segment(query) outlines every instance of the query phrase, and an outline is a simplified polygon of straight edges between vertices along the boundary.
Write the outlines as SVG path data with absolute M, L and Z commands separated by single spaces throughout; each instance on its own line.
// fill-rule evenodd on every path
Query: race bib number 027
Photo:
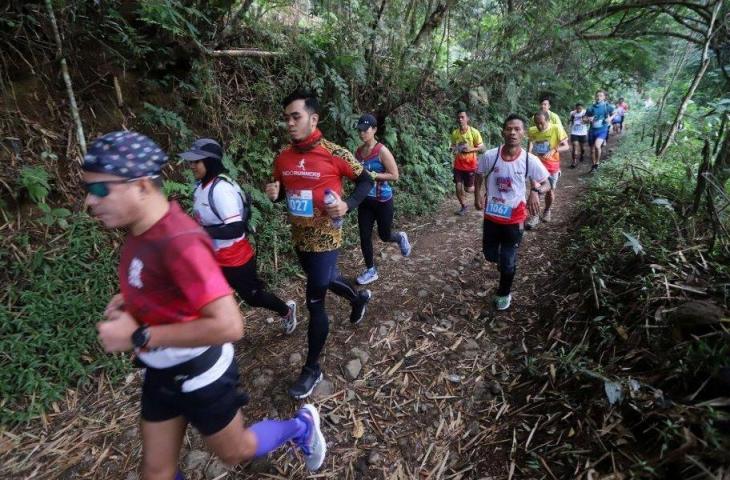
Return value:
M 507 219 L 511 219 L 512 215 L 512 207 L 504 204 L 494 203 L 487 203 L 485 210 L 485 214 L 488 214 L 497 217 Z
M 287 192 L 287 199 L 288 209 L 291 215 L 302 217 L 314 217 L 314 211 L 312 190 L 299 190 L 295 191 Z

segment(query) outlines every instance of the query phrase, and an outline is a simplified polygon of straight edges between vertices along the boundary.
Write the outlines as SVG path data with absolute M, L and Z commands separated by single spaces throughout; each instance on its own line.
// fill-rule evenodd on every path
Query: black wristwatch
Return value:
M 140 349 L 145 347 L 149 342 L 151 336 L 148 325 L 144 324 L 135 330 L 132 335 L 131 338 L 133 346 Z
M 532 192 L 536 192 L 539 196 L 542 192 L 537 188 L 534 187 L 532 188 L 531 189 Z

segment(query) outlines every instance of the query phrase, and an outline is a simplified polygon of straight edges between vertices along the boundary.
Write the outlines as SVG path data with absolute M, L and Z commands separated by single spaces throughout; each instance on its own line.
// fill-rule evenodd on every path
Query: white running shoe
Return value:
M 282 331 L 287 335 L 293 333 L 297 325 L 297 320 L 296 316 L 297 310 L 297 306 L 296 302 L 292 300 L 287 300 L 286 305 L 290 308 L 289 312 L 285 317 L 281 317 L 282 321 Z
M 324 462 L 327 448 L 326 442 L 320 427 L 320 417 L 316 408 L 311 404 L 306 404 L 297 412 L 297 417 L 308 425 L 308 435 L 304 439 L 299 439 L 295 442 L 305 456 L 305 462 L 306 466 L 309 471 L 316 471 L 321 467 Z

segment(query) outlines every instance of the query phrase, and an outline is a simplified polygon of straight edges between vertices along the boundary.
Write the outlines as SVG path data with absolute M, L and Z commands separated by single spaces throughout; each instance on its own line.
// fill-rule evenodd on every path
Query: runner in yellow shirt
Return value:
M 560 116 L 550 110 L 551 104 L 549 97 L 542 97 L 540 101 L 540 111 L 546 112 L 549 116 L 549 123 L 558 125 L 562 129 L 564 128 L 561 121 Z M 530 120 L 530 127 L 536 127 L 534 116 Z
M 461 206 L 460 210 L 455 213 L 464 216 L 467 210 L 467 205 L 465 201 L 465 192 L 474 192 L 474 178 L 477 166 L 477 152 L 483 153 L 485 150 L 480 132 L 469 125 L 469 118 L 468 113 L 464 110 L 457 111 L 457 120 L 459 124 L 459 128 L 455 129 L 451 134 L 451 149 L 454 155 L 454 161 L 453 172 L 457 198 Z
M 542 218 L 545 222 L 551 222 L 551 208 L 555 198 L 555 190 L 561 173 L 560 164 L 560 152 L 569 150 L 568 137 L 562 126 L 549 121 L 549 114 L 542 109 L 534 115 L 535 127 L 530 127 L 528 131 L 528 152 L 532 153 L 539 158 L 549 173 L 548 179 L 552 188 L 545 194 L 545 207 Z M 532 215 L 525 224 L 526 229 L 534 228 L 539 222 L 539 215 Z

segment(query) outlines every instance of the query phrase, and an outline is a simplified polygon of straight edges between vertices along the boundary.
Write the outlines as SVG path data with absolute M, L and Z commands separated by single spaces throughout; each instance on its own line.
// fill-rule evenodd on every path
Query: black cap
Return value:
M 195 141 L 191 147 L 191 148 L 186 151 L 179 154 L 181 158 L 187 161 L 197 161 L 209 158 L 220 160 L 223 156 L 223 151 L 221 145 L 215 140 L 208 138 L 202 138 Z
M 377 120 L 373 115 L 369 114 L 363 114 L 359 119 L 356 128 L 361 131 L 365 131 L 371 127 L 377 127 Z

